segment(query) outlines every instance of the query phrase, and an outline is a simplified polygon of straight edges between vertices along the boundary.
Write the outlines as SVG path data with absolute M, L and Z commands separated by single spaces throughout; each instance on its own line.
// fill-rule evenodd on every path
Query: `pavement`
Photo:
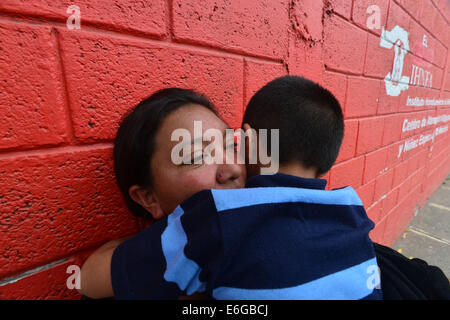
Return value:
M 448 279 L 450 276 L 450 174 L 431 197 L 423 208 L 419 211 L 403 234 L 392 247 L 407 257 L 419 258 L 425 261 L 430 265 L 434 265 L 439 267 L 444 272 Z

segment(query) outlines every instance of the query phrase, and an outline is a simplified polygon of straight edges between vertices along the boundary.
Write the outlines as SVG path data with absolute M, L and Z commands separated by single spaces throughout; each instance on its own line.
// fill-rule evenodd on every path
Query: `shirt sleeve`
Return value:
M 167 219 L 163 219 L 153 224 L 134 237 L 129 239 L 122 243 L 114 250 L 111 262 L 111 277 L 114 294 L 117 299 L 175 299 L 183 293 L 175 284 L 165 281 L 163 277 L 165 269 L 165 261 L 161 246 L 161 235 L 164 231 L 167 225 Z
M 381 285 L 383 292 L 383 296 L 385 300 L 425 300 L 430 299 L 437 300 L 441 299 L 450 300 L 450 287 L 449 282 L 442 270 L 435 266 L 428 265 L 428 263 L 420 259 L 415 258 L 411 260 L 391 248 L 375 243 L 374 244 L 375 250 L 381 271 Z
M 111 264 L 111 277 L 115 297 L 119 299 L 176 299 L 181 296 L 205 291 L 211 263 L 218 255 L 220 244 L 220 236 L 217 216 L 210 192 L 206 190 L 196 194 L 176 208 L 174 212 L 167 217 L 155 223 L 134 237 L 125 241 L 116 248 L 113 254 Z

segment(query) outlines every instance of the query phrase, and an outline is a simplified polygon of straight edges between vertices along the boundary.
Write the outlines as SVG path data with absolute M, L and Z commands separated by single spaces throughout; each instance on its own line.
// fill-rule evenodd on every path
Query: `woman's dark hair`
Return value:
M 129 194 L 129 188 L 133 185 L 147 186 L 150 187 L 153 185 L 153 179 L 150 164 L 152 158 L 155 151 L 155 138 L 162 122 L 169 114 L 183 106 L 191 104 L 197 104 L 203 106 L 217 114 L 213 104 L 207 97 L 192 90 L 175 88 L 168 88 L 156 92 L 149 97 L 142 101 L 133 109 L 126 113 L 120 125 L 114 143 L 114 169 L 117 183 L 125 199 L 126 204 L 130 210 L 135 216 L 153 220 L 152 216 L 139 204 L 132 199 Z
M 248 123 L 253 129 L 279 129 L 279 164 L 286 164 L 297 161 L 307 168 L 315 167 L 319 176 L 329 171 L 336 159 L 343 139 L 344 129 L 343 114 L 339 103 L 332 93 L 314 82 L 299 76 L 284 76 L 271 81 L 255 93 L 249 102 L 243 118 L 243 123 Z

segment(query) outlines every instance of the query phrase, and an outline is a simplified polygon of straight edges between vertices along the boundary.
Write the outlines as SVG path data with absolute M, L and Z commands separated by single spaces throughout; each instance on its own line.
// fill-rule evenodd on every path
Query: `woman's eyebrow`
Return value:
M 202 133 L 202 136 L 194 138 L 195 139 L 190 138 L 190 144 L 189 141 L 183 141 L 181 147 L 184 147 L 190 145 L 194 145 L 197 143 L 200 145 L 202 145 L 210 141 L 205 141 Z M 227 130 L 233 130 L 233 132 L 235 131 L 231 128 L 227 127 L 223 129 L 221 133 L 223 138 L 223 140 L 225 140 L 227 136 Z M 218 128 L 217 130 L 219 130 Z
M 197 143 L 202 144 L 203 144 L 204 140 L 203 142 L 203 135 L 200 137 L 198 137 L 194 139 L 191 139 L 191 145 L 193 145 Z

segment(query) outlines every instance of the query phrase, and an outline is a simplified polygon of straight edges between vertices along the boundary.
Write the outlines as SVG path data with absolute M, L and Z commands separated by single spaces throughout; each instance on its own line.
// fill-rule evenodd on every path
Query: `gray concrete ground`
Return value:
M 396 242 L 393 247 L 407 257 L 419 258 L 427 262 L 428 264 L 437 266 L 442 269 L 448 278 L 450 275 L 450 174 L 435 192 L 423 208 L 419 211 L 401 237 Z

